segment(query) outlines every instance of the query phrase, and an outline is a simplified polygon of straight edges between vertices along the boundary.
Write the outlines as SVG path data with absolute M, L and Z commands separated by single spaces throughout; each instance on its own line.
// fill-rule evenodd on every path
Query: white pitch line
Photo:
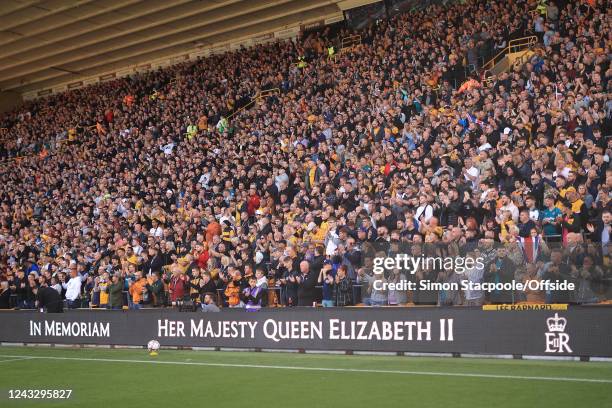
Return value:
M 29 357 L 21 356 L 23 357 L 7 359 L 3 360 L 0 360 L 0 363 L 15 361 L 26 360 L 28 360 L 34 357 Z
M 386 374 L 396 374 L 411 375 L 481 378 L 505 379 L 526 380 L 557 381 L 572 382 L 605 383 L 612 383 L 612 379 L 581 378 L 567 377 L 527 376 L 493 374 L 466 373 L 417 371 L 393 370 L 365 369 L 339 368 L 315 367 L 293 366 L 262 365 L 246 364 L 236 364 L 195 362 L 122 359 L 94 358 L 61 357 L 49 356 L 30 356 L 0 355 L 0 357 L 9 357 L 29 359 L 40 359 L 74 361 L 88 361 L 107 362 L 130 363 L 159 364 L 200 366 L 242 368 L 274 369 L 289 370 L 316 371 L 341 372 Z

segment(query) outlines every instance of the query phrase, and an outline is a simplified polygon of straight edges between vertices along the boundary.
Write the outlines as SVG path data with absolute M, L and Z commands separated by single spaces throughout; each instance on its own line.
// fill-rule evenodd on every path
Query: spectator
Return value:
M 17 307 L 22 308 L 27 308 L 26 300 L 27 292 L 27 286 L 28 284 L 23 270 L 18 270 L 14 278 L 13 283 L 10 288 L 12 292 L 16 295 L 16 303 Z
M 200 302 L 200 294 L 202 278 L 200 276 L 200 271 L 197 267 L 192 269 L 192 273 L 191 278 L 188 283 L 189 289 L 189 296 L 193 302 L 198 303 Z
M 140 309 L 145 301 L 148 297 L 147 287 L 147 280 L 143 277 L 141 272 L 137 271 L 135 274 L 135 279 L 132 281 L 130 281 L 129 288 L 129 293 L 132 298 L 132 305 L 131 309 Z
M 81 307 L 81 290 L 82 282 L 81 277 L 78 273 L 76 264 L 72 264 L 70 271 L 70 280 L 63 285 L 65 290 L 66 290 L 65 297 L 67 301 L 67 305 L 69 309 L 75 309 Z
M 9 287 L 9 282 L 7 281 L 1 281 L 0 284 L 0 309 L 7 309 L 11 308 L 10 299 L 11 291 Z
M 353 291 L 352 282 L 349 278 L 347 274 L 347 270 L 346 266 L 342 265 L 338 268 L 334 282 L 333 291 L 334 296 L 334 301 L 335 305 L 340 307 L 345 306 L 349 306 L 353 304 Z
M 109 308 L 115 310 L 121 310 L 123 307 L 123 295 L 124 281 L 117 272 L 111 278 L 111 282 L 108 287 L 109 297 Z
M 146 289 L 150 295 L 151 299 L 151 305 L 154 307 L 160 307 L 166 304 L 165 300 L 163 284 L 161 280 L 158 272 L 154 272 L 147 278 Z
M 178 265 L 175 265 L 172 269 L 172 273 L 168 282 L 170 298 L 171 305 L 175 305 L 177 301 L 183 301 L 188 295 L 188 277 L 183 273 Z
M 465 269 L 465 279 L 472 284 L 482 283 L 484 280 L 484 268 L 479 266 L 475 261 L 477 257 L 475 253 L 471 253 L 466 256 L 472 260 L 470 263 L 474 266 Z M 484 290 L 468 288 L 464 290 L 465 306 L 480 306 L 484 303 L 485 297 Z
M 333 292 L 334 288 L 335 278 L 331 262 L 327 261 L 320 270 L 318 278 L 318 284 L 322 286 L 322 307 L 333 307 L 335 303 L 334 302 Z
M 552 284 L 557 284 L 565 282 L 573 282 L 570 268 L 567 264 L 563 263 L 563 250 L 556 248 L 551 251 L 550 261 L 544 264 L 538 271 L 538 278 L 545 280 L 549 280 Z M 568 290 L 547 290 L 545 294 L 546 303 L 570 303 L 572 295 Z
M 508 257 L 508 254 L 506 248 L 497 249 L 496 257 L 492 260 L 488 266 L 488 272 L 485 278 L 487 282 L 498 284 L 510 284 L 515 277 L 516 264 Z M 515 303 L 516 299 L 513 290 L 497 290 L 486 293 L 486 296 L 490 302 L 494 304 Z
M 298 305 L 299 264 L 306 259 L 316 273 L 324 259 L 346 266 L 349 278 L 363 282 L 367 301 L 387 303 L 386 294 L 372 289 L 370 269 L 360 274 L 370 243 L 426 243 L 462 242 L 469 249 L 482 245 L 483 239 L 512 244 L 533 230 L 529 221 L 519 222 L 519 212 L 524 209 L 548 242 L 561 241 L 563 217 L 556 205 L 567 198 L 578 221 L 572 234 L 586 234 L 602 244 L 598 264 L 608 258 L 609 222 L 599 225 L 610 205 L 612 149 L 606 138 L 610 131 L 609 19 L 604 6 L 585 7 L 577 0 L 570 0 L 565 7 L 546 6 L 547 17 L 530 21 L 531 2 L 453 2 L 384 18 L 361 32 L 365 41 L 349 53 L 317 54 L 312 43 L 327 44 L 357 32 L 341 27 L 335 40 L 315 31 L 301 39 L 251 47 L 29 101 L 0 117 L 0 127 L 9 129 L 0 144 L 0 275 L 23 304 L 28 295 L 25 275 L 49 273 L 61 287 L 62 297 L 74 296 L 65 276 L 74 260 L 82 283 L 77 291 L 85 304 L 92 291 L 97 297 L 96 279 L 105 271 L 128 281 L 137 270 L 145 277 L 162 271 L 175 302 L 189 293 L 188 283 L 195 266 L 208 273 L 222 295 L 231 283 L 226 271 L 235 269 L 244 274 L 256 264 L 280 282 L 281 304 Z M 528 61 L 495 75 L 479 71 L 465 77 L 493 53 L 536 28 L 541 38 Z M 281 90 L 240 112 L 253 95 L 273 87 Z M 315 261 L 308 249 L 313 244 L 325 248 Z M 419 303 L 438 303 L 437 295 L 414 300 Z M 434 278 L 439 271 L 421 271 L 419 279 Z M 304 56 L 300 69 L 292 63 Z
M 34 288 L 33 291 L 36 297 L 37 307 L 41 309 L 45 309 L 49 313 L 63 313 L 63 301 L 59 293 L 54 289 L 47 286 L 43 286 Z
M 560 233 L 559 227 L 561 223 L 563 215 L 560 209 L 555 206 L 553 196 L 549 195 L 544 198 L 544 203 L 545 207 L 540 212 L 540 221 L 543 226 L 543 232 L 544 236 L 556 242 L 561 240 L 557 238 Z
M 204 312 L 219 312 L 220 310 L 218 306 L 216 304 L 216 295 L 213 293 L 206 293 L 204 296 L 204 301 L 201 306 L 201 310 Z
M 209 293 L 216 293 L 217 288 L 215 282 L 211 277 L 211 275 L 209 272 L 205 272 L 202 274 L 202 278 L 200 281 L 200 293 L 204 294 Z
M 228 283 L 225 289 L 224 294 L 227 299 L 228 306 L 231 308 L 241 308 L 245 306 L 243 300 L 240 298 L 243 291 L 241 284 L 242 277 L 240 271 L 235 271 L 231 276 L 230 274 L 231 279 Z
M 256 311 L 261 309 L 263 300 L 264 290 L 262 287 L 257 286 L 257 277 L 251 276 L 248 281 L 250 285 L 242 291 L 242 296 L 245 307 L 247 311 Z
M 526 285 L 525 294 L 525 300 L 530 303 L 539 303 L 537 304 L 545 303 L 545 294 L 543 290 L 539 290 L 536 285 L 532 286 L 528 282 L 533 281 L 539 282 L 542 280 L 537 276 L 538 270 L 538 266 L 534 263 L 528 263 L 525 267 L 525 273 L 523 276 L 522 282 Z
M 315 288 L 318 276 L 315 272 L 311 271 L 309 261 L 302 261 L 299 265 L 300 275 L 296 278 L 298 285 L 297 298 L 298 296 L 298 306 L 311 306 L 315 303 L 316 297 Z
M 384 285 L 386 282 L 382 271 L 378 270 L 374 272 L 374 276 L 369 282 L 368 292 L 369 296 L 366 305 L 371 306 L 383 306 L 387 304 L 387 291 Z
M 393 290 L 389 289 L 387 296 L 389 305 L 400 305 L 408 303 L 407 292 L 404 290 Z M 398 285 L 406 281 L 406 276 L 398 269 L 394 269 L 388 280 L 388 283 L 392 283 Z

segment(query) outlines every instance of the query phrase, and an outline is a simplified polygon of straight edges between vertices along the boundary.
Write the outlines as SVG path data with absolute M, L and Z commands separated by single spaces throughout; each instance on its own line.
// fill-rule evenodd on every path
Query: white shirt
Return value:
M 202 186 L 203 187 L 207 187 L 210 179 L 210 173 L 206 173 L 202 174 L 198 181 Z
M 490 191 L 494 191 L 494 189 L 489 189 L 491 188 L 484 190 L 481 195 L 479 201 L 480 203 L 484 203 L 485 202 Z
M 484 274 L 484 268 L 479 268 L 476 266 L 470 269 L 466 269 L 465 273 L 465 277 L 469 282 L 476 283 L 482 283 Z M 464 289 L 464 295 L 466 300 L 470 300 L 477 299 L 481 298 L 485 293 L 481 290 L 476 290 Z
M 493 148 L 492 145 L 487 142 L 486 143 L 480 146 L 479 146 L 478 150 L 482 152 L 483 151 L 489 150 Z
M 338 246 L 339 241 L 339 237 L 336 232 L 337 231 L 329 231 L 327 236 L 326 239 L 326 255 L 331 256 L 333 256 Z
M 78 275 L 77 277 L 74 277 L 69 280 L 66 286 L 66 299 L 73 301 L 80 297 L 81 283 L 81 279 Z
M 519 215 L 519 210 L 517 206 L 512 202 L 509 202 L 507 205 L 499 207 L 501 212 L 507 211 L 511 211 L 512 219 L 514 223 L 518 223 Z
M 424 222 L 427 222 L 432 218 L 433 214 L 433 208 L 430 204 L 426 204 L 418 207 L 415 213 L 414 219 L 418 222 L 420 222 L 419 218 L 420 218 L 422 214 L 424 218 Z
M 173 153 L 174 143 L 170 143 L 168 144 L 160 147 L 160 148 L 166 155 L 170 155 Z
M 466 181 L 470 181 L 472 184 L 473 188 L 476 188 L 478 185 L 479 170 L 476 167 L 472 166 L 471 168 L 467 169 L 467 174 L 465 175 L 465 179 Z M 469 176 L 467 175 L 471 176 L 474 180 L 471 180 Z
M 149 232 L 149 234 L 156 238 L 164 236 L 163 235 L 163 230 L 162 228 L 158 226 L 157 228 L 151 228 Z
M 560 175 L 564 177 L 565 178 L 567 178 L 571 170 L 569 167 L 564 167 L 560 172 L 555 170 L 553 173 L 553 178 L 555 178 L 559 176 Z

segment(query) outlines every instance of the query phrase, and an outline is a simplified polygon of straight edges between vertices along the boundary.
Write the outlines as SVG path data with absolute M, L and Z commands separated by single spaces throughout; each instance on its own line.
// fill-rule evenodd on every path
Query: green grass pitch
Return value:
M 157 357 L 150 357 L 145 349 L 88 349 L 0 347 L 0 407 L 182 407 L 316 407 L 351 408 L 392 406 L 415 407 L 491 408 L 516 407 L 612 407 L 612 363 L 592 362 L 415 357 L 234 352 L 218 352 L 161 350 Z M 43 400 L 9 399 L 9 389 L 73 389 L 71 398 L 63 400 Z

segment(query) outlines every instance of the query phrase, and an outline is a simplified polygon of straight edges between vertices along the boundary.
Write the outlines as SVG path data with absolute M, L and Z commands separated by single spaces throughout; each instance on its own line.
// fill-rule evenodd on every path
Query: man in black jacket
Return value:
M 148 251 L 148 255 L 146 260 L 143 265 L 142 270 L 145 275 L 149 275 L 156 272 L 161 274 L 164 263 L 162 257 L 159 253 L 158 249 L 155 247 L 150 247 Z
M 459 198 L 459 192 L 455 189 L 451 189 L 448 194 L 442 197 L 442 202 L 440 218 L 441 225 L 446 226 L 454 226 L 458 225 L 459 214 L 461 210 L 462 206 L 462 202 Z
M 43 286 L 39 288 L 33 288 L 33 291 L 36 296 L 38 308 L 45 308 L 48 313 L 63 313 L 63 302 L 61 296 L 58 291 L 50 287 L 46 286 Z
M 26 302 L 28 279 L 25 276 L 24 271 L 20 269 L 17 272 L 11 287 L 12 292 L 17 295 L 16 298 L 17 305 L 19 308 L 23 308 L 26 306 L 25 302 Z
M 201 294 L 212 293 L 217 293 L 217 287 L 215 282 L 211 277 L 210 272 L 205 271 L 202 275 L 202 277 L 199 284 L 200 286 L 200 292 Z
M 587 224 L 587 228 L 590 233 L 590 237 L 593 242 L 595 242 L 607 244 L 610 240 L 611 233 L 610 232 L 610 227 L 612 224 L 612 213 L 608 210 L 603 210 L 602 212 L 601 219 L 595 225 L 591 224 L 592 223 Z
M 599 255 L 601 257 L 608 254 L 608 244 L 612 235 L 612 213 L 606 209 L 602 211 L 601 218 L 598 222 L 594 225 L 590 223 L 587 224 L 587 229 L 590 233 L 590 239 L 597 244 Z
M 309 262 L 304 260 L 305 261 L 300 262 L 300 276 L 296 279 L 298 279 L 298 306 L 311 306 L 315 302 L 316 296 L 315 287 L 317 282 L 318 274 L 311 271 Z

